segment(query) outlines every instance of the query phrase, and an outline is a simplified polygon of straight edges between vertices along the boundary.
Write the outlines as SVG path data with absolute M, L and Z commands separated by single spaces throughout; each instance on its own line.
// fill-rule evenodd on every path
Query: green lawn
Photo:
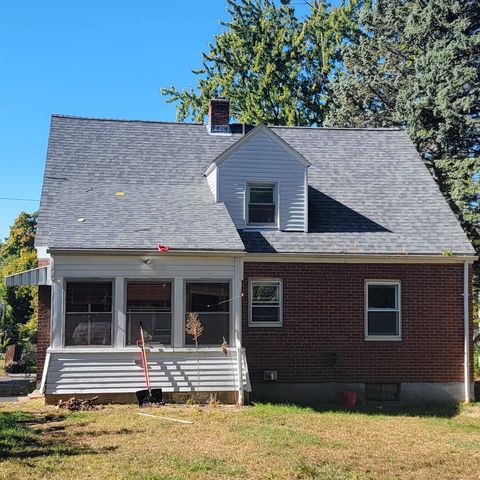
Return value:
M 40 400 L 12 404 L 0 404 L 0 479 L 22 478 L 77 479 L 171 480 L 190 479 L 280 479 L 315 480 L 408 479 L 478 479 L 480 475 L 480 405 L 471 405 L 458 411 L 405 412 L 393 409 L 388 412 L 377 409 L 351 412 L 330 410 L 318 411 L 291 406 L 260 405 L 242 408 L 169 406 L 142 410 L 146 413 L 190 420 L 194 424 L 184 424 L 136 415 L 139 409 L 133 406 L 109 406 L 101 410 L 82 413 L 71 413 L 44 406 Z

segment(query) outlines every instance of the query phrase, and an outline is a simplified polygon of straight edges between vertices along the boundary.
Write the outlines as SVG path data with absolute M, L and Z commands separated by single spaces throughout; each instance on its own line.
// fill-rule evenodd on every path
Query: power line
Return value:
M 40 200 L 38 199 L 32 199 L 22 198 L 4 197 L 0 197 L 0 200 L 4 200 L 19 201 L 30 201 L 37 202 Z

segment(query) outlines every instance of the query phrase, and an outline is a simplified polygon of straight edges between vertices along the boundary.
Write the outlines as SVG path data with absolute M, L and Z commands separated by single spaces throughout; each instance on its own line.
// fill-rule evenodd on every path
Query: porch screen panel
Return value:
M 163 344 L 167 345 L 171 344 L 172 300 L 172 289 L 171 282 L 159 281 L 161 282 L 127 282 L 127 330 L 128 334 L 127 338 L 128 344 L 135 344 L 140 338 L 140 323 L 142 323 L 146 342 Z
M 112 282 L 68 282 L 66 289 L 65 339 L 65 346 L 88 345 L 111 345 L 112 329 Z
M 203 328 L 203 332 L 197 342 L 202 345 L 213 345 L 217 346 L 221 344 L 224 337 L 228 344 L 230 340 L 230 283 L 211 283 L 187 282 L 186 287 L 186 314 L 191 313 L 197 313 Z M 191 335 L 185 334 L 185 343 L 193 346 L 194 342 Z

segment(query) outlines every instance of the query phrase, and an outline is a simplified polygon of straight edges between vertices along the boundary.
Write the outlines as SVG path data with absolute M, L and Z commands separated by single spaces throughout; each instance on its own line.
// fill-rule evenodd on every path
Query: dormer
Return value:
M 259 230 L 308 231 L 308 172 L 309 162 L 285 141 L 265 125 L 259 125 L 215 159 L 205 173 L 209 186 L 216 201 L 225 203 L 237 229 Z

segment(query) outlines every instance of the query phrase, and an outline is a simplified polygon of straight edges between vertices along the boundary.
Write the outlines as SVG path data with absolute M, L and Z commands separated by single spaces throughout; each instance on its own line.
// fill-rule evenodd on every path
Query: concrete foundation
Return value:
M 189 392 L 163 392 L 163 398 L 166 403 L 176 403 L 183 404 L 189 402 L 203 404 L 208 404 L 212 398 L 221 403 L 226 404 L 236 404 L 237 400 L 237 392 L 197 392 L 193 393 Z M 97 404 L 137 404 L 136 393 L 83 393 L 78 395 L 70 394 L 45 394 L 45 404 L 50 405 L 57 404 L 60 400 L 65 401 L 75 396 L 82 398 L 90 398 L 98 396 Z
M 308 405 L 332 403 L 342 403 L 342 392 L 348 390 L 354 390 L 357 394 L 358 403 L 365 403 L 365 383 L 337 383 L 303 384 L 263 383 L 261 384 L 253 384 L 250 399 L 254 401 L 288 402 L 302 405 Z M 449 383 L 400 383 L 400 404 L 405 405 L 438 404 L 457 403 L 464 401 L 464 384 L 460 382 L 453 382 Z
M 449 383 L 402 383 L 400 389 L 400 400 L 403 405 L 434 404 L 459 403 L 465 401 L 465 384 L 462 382 L 451 382 Z M 471 391 L 473 391 L 473 382 L 472 384 Z

